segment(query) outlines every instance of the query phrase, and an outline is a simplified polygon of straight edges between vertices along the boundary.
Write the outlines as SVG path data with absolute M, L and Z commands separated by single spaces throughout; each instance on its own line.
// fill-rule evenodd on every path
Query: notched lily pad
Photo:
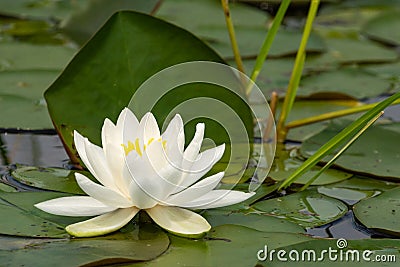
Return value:
M 281 197 L 265 200 L 257 203 L 252 206 L 255 209 L 268 214 L 279 218 L 283 218 L 296 223 L 304 227 L 313 227 L 323 225 L 333 221 L 343 216 L 348 210 L 346 205 L 340 201 L 323 195 L 311 190 L 308 190 Z
M 357 219 L 363 224 L 367 227 L 381 231 L 386 232 L 400 236 L 400 187 L 397 187 L 383 193 L 378 196 L 366 199 L 360 202 L 353 207 L 354 213 Z

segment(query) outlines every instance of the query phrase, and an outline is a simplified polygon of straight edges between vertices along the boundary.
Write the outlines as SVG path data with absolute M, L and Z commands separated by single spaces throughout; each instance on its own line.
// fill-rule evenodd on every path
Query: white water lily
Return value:
M 100 184 L 96 183 L 79 173 L 75 174 L 77 182 L 82 189 L 88 196 L 75 196 L 58 198 L 35 204 L 37 208 L 52 214 L 68 216 L 98 216 L 88 220 L 73 224 L 66 227 L 66 231 L 73 236 L 84 237 L 103 235 L 118 230 L 128 223 L 141 210 L 146 211 L 153 221 L 166 230 L 180 235 L 191 236 L 198 236 L 210 230 L 211 226 L 203 217 L 189 209 L 202 209 L 215 208 L 235 204 L 245 200 L 255 194 L 228 190 L 215 190 L 223 176 L 223 172 L 201 179 L 223 155 L 225 146 L 221 145 L 200 153 L 200 149 L 204 135 L 204 123 L 197 124 L 194 138 L 184 151 L 184 136 L 183 123 L 181 118 L 178 114 L 172 119 L 164 133 L 161 136 L 156 120 L 152 114 L 148 113 L 139 121 L 129 109 L 125 108 L 121 113 L 115 126 L 109 119 L 105 119 L 102 131 L 102 148 L 92 143 L 75 131 L 74 136 L 74 142 L 80 157 L 88 169 Z

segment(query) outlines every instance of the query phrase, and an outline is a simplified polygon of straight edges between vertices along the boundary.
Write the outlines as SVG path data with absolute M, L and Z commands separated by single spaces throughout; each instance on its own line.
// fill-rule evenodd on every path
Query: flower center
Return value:
M 141 156 L 143 155 L 141 147 L 139 142 L 139 138 L 136 138 L 135 142 L 130 141 L 129 140 L 127 145 L 123 144 L 120 145 L 124 148 L 125 154 L 126 155 L 127 155 L 132 151 L 136 151 L 139 156 Z M 150 138 L 147 143 L 143 145 L 143 151 L 145 151 L 147 146 L 148 146 L 155 140 L 154 138 Z M 165 150 L 166 146 L 166 140 L 162 140 L 162 138 L 160 138 L 156 140 L 156 142 L 160 142 Z

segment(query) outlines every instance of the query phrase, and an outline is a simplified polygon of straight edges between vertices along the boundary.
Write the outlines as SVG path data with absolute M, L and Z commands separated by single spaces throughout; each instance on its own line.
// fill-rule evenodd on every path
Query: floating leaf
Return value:
M 59 71 L 53 70 L 24 70 L 20 71 L 6 71 L 0 72 L 0 128 L 7 128 L 34 129 L 51 129 L 53 126 L 49 117 L 43 96 L 44 92 L 51 83 L 52 83 L 59 73 Z
M 243 211 L 244 212 L 235 211 L 231 211 L 216 209 L 206 211 L 202 214 L 213 227 L 220 225 L 227 224 L 240 225 L 248 227 L 259 231 L 270 232 L 276 232 L 299 233 L 304 233 L 304 229 L 300 226 L 296 224 L 283 219 L 276 218 L 268 215 L 254 213 Z
M 30 212 L 23 209 L 19 207 L 15 206 L 4 200 L 3 196 L 7 194 L 17 194 L 19 195 L 24 193 L 4 193 L 0 191 L 0 208 L 2 216 L 0 218 L 0 234 L 12 235 L 19 236 L 42 237 L 53 238 L 64 238 L 69 236 L 61 225 L 34 215 Z M 32 207 L 33 203 L 29 202 Z
M 275 168 L 273 167 L 269 174 L 272 179 L 276 181 L 282 181 L 289 177 L 303 162 L 297 159 L 292 158 L 288 158 L 284 160 L 278 159 L 279 163 L 275 163 Z M 354 175 L 342 171 L 334 169 L 328 169 L 321 174 L 311 185 L 322 185 L 334 183 L 345 180 Z M 295 183 L 300 184 L 305 184 L 317 174 L 322 167 L 315 166 L 315 167 L 295 181 Z
M 0 182 L 0 191 L 7 192 L 16 192 L 17 190 L 13 187 Z
M 62 26 L 63 31 L 67 32 L 74 40 L 81 44 L 85 43 L 111 16 L 114 12 L 125 10 L 129 10 L 147 13 L 151 12 L 159 0 L 134 1 L 128 0 L 115 0 L 111 1 L 105 0 L 89 0 L 86 5 L 80 9 L 76 9 L 63 21 Z
M 384 13 L 379 16 L 372 19 L 363 27 L 363 32 L 371 38 L 382 42 L 391 45 L 396 46 L 400 45 L 400 34 L 398 30 L 400 26 L 400 13 L 397 9 L 396 11 L 391 11 Z
M 33 242 L 30 240 L 13 239 L 7 238 L 6 241 L 14 245 L 23 242 L 29 243 L 25 246 L 11 251 L 8 247 L 4 248 L 0 247 L 0 255 L 2 262 L 6 266 L 63 266 L 100 266 L 121 263 L 144 261 L 152 259 L 160 255 L 168 248 L 169 240 L 167 235 L 158 228 L 151 225 L 141 225 L 130 230 L 124 233 L 118 233 L 104 237 L 95 238 L 54 240 L 45 242 Z M 2 237 L 0 237 L 1 242 L 3 242 Z
M 377 196 L 366 199 L 361 201 L 353 207 L 354 213 L 358 220 L 367 227 L 370 228 L 375 229 L 393 234 L 398 235 L 400 234 L 400 227 L 399 223 L 400 217 L 400 187 L 396 187 Z
M 393 61 L 397 59 L 397 53 L 394 51 L 373 43 L 367 40 L 350 38 L 335 38 L 331 37 L 325 39 L 326 43 L 328 47 L 327 52 L 323 56 L 328 58 L 326 60 L 336 61 L 342 64 L 357 63 L 373 63 L 388 62 Z
M 370 197 L 377 193 L 374 191 L 359 190 L 343 188 L 331 187 L 327 187 L 321 186 L 323 187 L 318 187 L 317 191 L 320 193 L 325 195 L 331 197 L 342 200 L 343 201 L 350 205 L 353 205 L 359 201 L 368 197 Z
M 4 43 L 0 43 L 0 70 L 62 70 L 72 58 L 76 51 L 76 49 L 63 46 L 49 45 L 36 45 L 13 42 L 11 43 L 6 42 Z
M 59 19 L 65 18 L 71 11 L 82 6 L 84 6 L 87 0 L 61 1 L 43 1 L 21 0 L 14 0 L 12 1 L 1 1 L 0 6 L 1 14 L 9 16 L 26 17 L 31 17 L 43 19 L 48 19 L 52 17 Z
M 50 114 L 56 127 L 68 149 L 73 156 L 72 137 L 72 131 L 77 130 L 96 144 L 100 143 L 100 130 L 105 118 L 109 118 L 114 121 L 122 109 L 128 105 L 133 94 L 142 83 L 152 75 L 165 68 L 183 62 L 200 60 L 222 62 L 221 58 L 202 42 L 189 33 L 166 22 L 144 14 L 133 12 L 119 12 L 114 15 L 103 27 L 80 51 L 60 76 L 45 94 Z M 158 102 L 152 111 L 161 125 L 170 110 L 183 101 L 201 96 L 216 99 L 226 103 L 240 116 L 250 136 L 253 122 L 249 109 L 237 95 L 226 90 L 216 90 L 216 86 L 208 84 L 197 85 L 190 84 L 179 87 Z M 210 126 L 207 131 L 208 136 L 217 143 L 224 142 L 229 144 L 228 136 L 221 129 L 220 125 L 205 123 Z M 139 102 L 135 108 L 140 110 Z M 193 129 L 193 120 L 189 126 Z
M 24 192 L 12 193 L 0 192 L 0 200 L 7 204 L 15 210 L 8 209 L 10 213 L 27 215 L 25 219 L 18 220 L 17 224 L 13 222 L 14 219 L 10 214 L 9 221 L 5 222 L 5 225 L 12 224 L 6 227 L 15 227 L 15 231 L 23 232 L 18 230 L 32 224 L 29 224 L 29 218 L 38 219 L 42 222 L 46 221 L 45 226 L 48 222 L 52 227 L 56 227 L 57 232 L 50 237 L 59 237 L 57 233 L 62 233 L 63 237 L 68 236 L 64 230 L 64 226 L 81 221 L 88 217 L 77 217 L 59 216 L 47 213 L 38 209 L 33 205 L 48 200 L 60 197 L 70 196 L 69 194 L 50 192 Z M 49 237 L 49 232 L 41 232 L 42 237 Z M 33 233 L 26 232 L 24 236 L 34 236 Z M 41 224 L 35 225 L 35 227 L 40 227 Z
M 271 249 L 286 245 L 300 243 L 311 239 L 310 237 L 301 234 L 285 233 L 276 233 L 262 232 L 242 226 L 234 225 L 223 225 L 213 228 L 205 240 L 193 240 L 172 236 L 170 236 L 171 244 L 168 250 L 161 256 L 151 261 L 142 263 L 129 265 L 130 266 L 175 266 L 179 265 L 184 266 L 255 266 L 257 263 L 257 251 L 264 248 L 264 244 L 268 244 Z
M 268 214 L 279 218 L 283 218 L 296 223 L 304 227 L 313 227 L 323 225 L 333 221 L 343 216 L 347 211 L 347 207 L 342 201 L 327 197 L 314 191 L 309 190 L 285 196 L 261 201 L 253 205 L 252 207 L 257 210 L 268 213 Z
M 399 137 L 399 132 L 379 125 L 376 125 L 369 128 L 368 131 L 357 139 L 347 151 L 339 157 L 335 163 L 336 165 L 351 171 L 383 177 L 400 178 L 400 171 L 398 167 L 398 161 L 400 158 L 400 153 L 398 149 L 400 140 Z M 330 124 L 328 128 L 308 139 L 302 145 L 300 151 L 303 156 L 308 157 L 314 154 L 317 149 L 342 130 L 350 121 L 344 120 L 336 120 Z M 392 126 L 398 129 L 400 126 L 398 123 Z
M 21 167 L 14 170 L 11 174 L 15 179 L 23 184 L 37 188 L 67 193 L 78 194 L 84 194 L 78 185 L 75 179 L 74 171 L 67 170 L 59 168 L 44 168 L 32 167 L 28 166 L 26 167 Z M 85 175 L 90 177 L 86 171 Z
M 391 82 L 382 78 L 376 77 L 358 69 L 350 68 L 343 68 L 338 70 L 322 73 L 304 78 L 301 82 L 299 92 L 299 96 L 308 96 L 319 93 L 325 92 L 340 93 L 351 96 L 356 99 L 362 99 L 374 97 L 388 92 L 391 88 Z

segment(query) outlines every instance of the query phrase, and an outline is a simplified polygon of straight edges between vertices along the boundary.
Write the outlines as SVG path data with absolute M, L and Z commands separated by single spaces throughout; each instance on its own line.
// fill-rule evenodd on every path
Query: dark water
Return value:
M 43 167 L 53 167 L 68 168 L 69 159 L 65 152 L 61 142 L 57 135 L 49 133 L 45 134 L 28 132 L 24 133 L 6 133 L 0 133 L 0 170 L 4 175 L 8 167 L 13 164 L 19 164 Z M 372 231 L 357 223 L 354 218 L 352 211 L 349 211 L 345 216 L 329 224 L 319 227 L 308 229 L 307 233 L 313 236 L 352 239 L 360 239 L 372 237 L 389 237 L 382 234 Z M 15 180 L 17 186 L 18 184 Z

